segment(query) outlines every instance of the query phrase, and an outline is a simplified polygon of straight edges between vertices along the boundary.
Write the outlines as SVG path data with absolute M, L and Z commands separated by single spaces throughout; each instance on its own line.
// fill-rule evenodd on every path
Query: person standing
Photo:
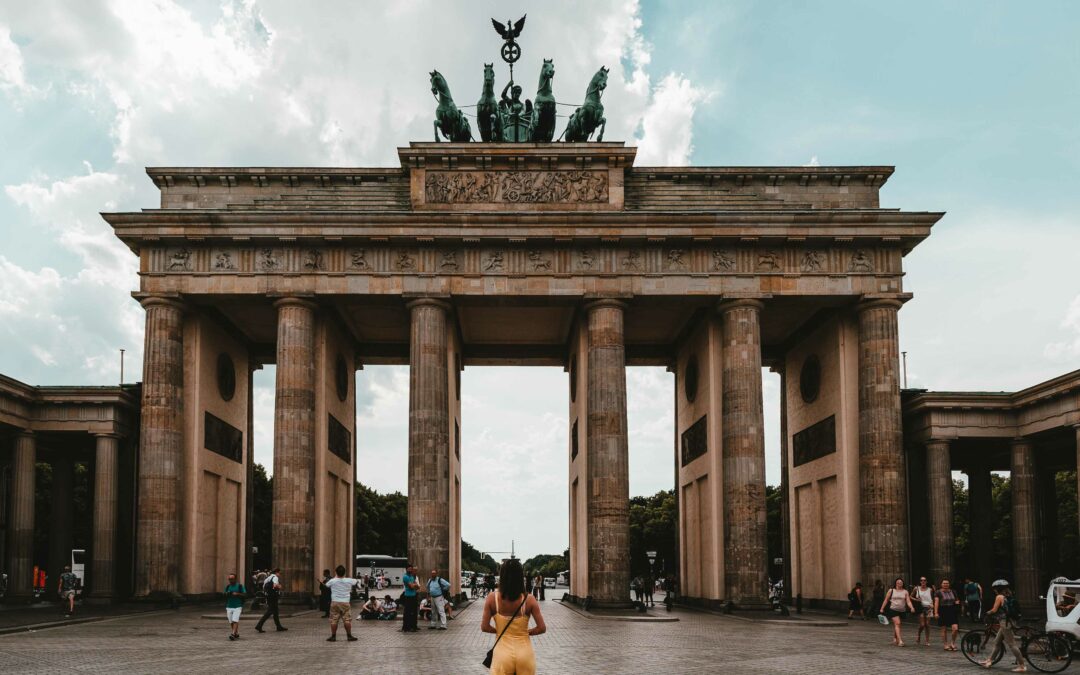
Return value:
M 543 578 L 538 572 L 532 579 L 532 594 L 535 599 L 540 600 L 541 592 L 543 588 Z
M 643 583 L 643 590 L 644 596 L 643 600 L 645 604 L 651 607 L 655 606 L 653 595 L 655 587 L 655 580 L 651 573 L 645 576 Z M 540 597 L 543 601 L 543 596 Z
M 62 602 L 67 602 L 67 609 L 65 616 L 73 616 L 74 612 L 76 593 L 78 582 L 77 576 L 71 572 L 71 566 L 65 565 L 61 574 L 58 580 L 57 593 Z
M 942 642 L 946 651 L 957 651 L 956 642 L 958 634 L 958 618 L 959 600 L 955 592 L 951 587 L 951 583 L 947 578 L 940 581 L 940 589 L 935 593 L 934 602 L 934 614 L 937 618 L 942 631 Z M 951 641 L 949 637 L 949 631 L 951 627 Z
M 912 592 L 913 598 L 913 605 L 917 604 L 918 623 L 917 644 L 920 644 L 924 630 L 926 634 L 926 646 L 930 646 L 931 621 L 934 614 L 934 596 L 935 590 L 932 586 L 928 586 L 927 578 L 921 576 L 919 583 Z
M 478 579 L 478 573 L 473 573 L 470 578 L 470 596 L 473 600 L 477 597 Z
M 1001 646 L 1002 642 L 1009 648 L 1015 658 L 1016 664 L 1012 672 L 1026 672 L 1026 668 L 1021 651 L 1016 645 L 1014 633 L 1016 622 L 1019 618 L 1019 608 L 1017 600 L 1013 595 L 1006 580 L 1000 579 L 993 582 L 992 589 L 996 595 L 992 607 L 986 615 L 999 623 L 999 628 L 991 645 L 986 653 L 993 656 Z M 988 669 L 994 664 L 991 657 L 979 664 L 983 667 Z
M 896 578 L 893 587 L 889 589 L 879 610 L 879 614 L 884 613 L 892 624 L 894 633 L 893 644 L 900 647 L 906 646 L 902 639 L 900 626 L 902 618 L 907 611 L 914 611 L 910 595 L 904 586 L 903 578 Z
M 446 603 L 446 593 L 450 591 L 450 586 L 449 582 L 439 576 L 437 569 L 431 570 L 429 579 L 427 583 L 427 590 L 432 606 L 432 611 L 429 625 L 429 629 L 435 629 L 446 630 L 447 626 Z
M 331 600 L 331 595 L 326 582 L 331 580 L 330 569 L 324 569 L 321 581 L 317 579 L 320 593 L 319 600 L 319 607 L 323 614 L 323 618 L 329 618 L 330 614 Z
M 418 596 L 419 584 L 416 575 L 416 571 L 414 566 L 408 565 L 402 579 L 404 587 L 403 597 L 404 613 L 402 632 L 417 632 Z
M 281 625 L 279 615 L 279 607 L 278 603 L 282 587 L 280 577 L 280 568 L 274 568 L 271 574 L 266 577 L 263 587 L 267 605 L 266 611 L 255 626 L 255 630 L 260 633 L 264 632 L 262 627 L 268 619 L 272 618 L 275 624 L 277 632 L 288 630 Z
M 857 582 L 848 594 L 849 606 L 848 619 L 853 619 L 856 614 L 862 615 L 864 602 L 862 587 L 861 582 Z
M 982 613 L 981 609 L 983 593 L 982 586 L 970 578 L 965 581 L 963 590 L 965 595 L 967 614 L 972 621 L 980 621 Z
M 537 600 L 524 591 L 524 574 L 519 561 L 511 559 L 504 563 L 500 572 L 499 592 L 490 594 L 485 601 L 481 623 L 481 631 L 498 635 L 492 652 L 491 675 L 536 675 L 536 660 L 530 637 L 546 633 L 546 626 Z M 529 628 L 530 618 L 535 622 L 535 627 Z
M 336 637 L 339 620 L 343 621 L 348 641 L 354 641 L 358 639 L 351 634 L 351 594 L 357 583 L 357 579 L 345 577 L 346 569 L 343 565 L 338 565 L 335 569 L 336 576 L 326 581 L 325 586 L 329 593 L 330 604 L 329 611 L 331 633 L 327 641 L 336 641 Z
M 246 594 L 246 590 L 243 584 L 238 582 L 237 578 L 235 573 L 230 573 L 227 578 L 227 583 L 224 589 L 224 594 L 226 598 L 226 610 L 227 618 L 230 624 L 231 632 L 228 637 L 229 641 L 233 641 L 240 638 L 238 631 L 240 619 Z

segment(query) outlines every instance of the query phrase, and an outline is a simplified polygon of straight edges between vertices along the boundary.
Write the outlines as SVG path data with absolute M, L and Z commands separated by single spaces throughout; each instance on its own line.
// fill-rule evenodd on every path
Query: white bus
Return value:
M 85 565 L 86 551 L 83 549 L 72 549 L 71 554 L 71 570 L 78 580 L 77 595 L 81 595 L 86 582 L 85 573 Z
M 355 556 L 355 576 L 361 579 L 364 575 L 385 576 L 391 586 L 403 586 L 402 577 L 406 572 L 407 558 L 382 555 L 365 554 Z

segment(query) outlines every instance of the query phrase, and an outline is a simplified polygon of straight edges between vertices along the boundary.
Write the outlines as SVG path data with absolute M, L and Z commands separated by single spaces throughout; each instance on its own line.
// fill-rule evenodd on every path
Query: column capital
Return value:
M 594 310 L 607 307 L 612 308 L 617 308 L 623 310 L 627 309 L 628 303 L 623 299 L 612 297 L 604 297 L 600 298 L 591 299 L 584 306 L 585 311 L 590 312 Z
M 886 308 L 893 309 L 898 311 L 908 298 L 890 297 L 875 297 L 863 296 L 856 305 L 856 311 L 859 313 L 873 309 Z
M 32 429 L 18 429 L 12 434 L 16 438 L 28 438 L 33 439 L 36 434 Z
M 761 299 L 755 298 L 730 298 L 718 300 L 716 307 L 717 311 L 722 314 L 732 310 L 743 308 L 752 308 L 761 311 L 764 307 L 764 303 Z
M 1011 438 L 1009 441 L 1011 447 L 1012 445 L 1013 447 L 1021 445 L 1032 446 L 1034 445 L 1033 441 L 1029 438 L 1021 436 Z
M 928 446 L 933 445 L 950 445 L 953 439 L 932 437 L 924 441 L 924 445 Z
M 276 297 L 273 302 L 274 309 L 279 309 L 283 307 L 301 307 L 313 310 L 317 310 L 318 306 L 314 301 L 312 295 L 286 295 Z
M 164 306 L 173 308 L 181 312 L 185 312 L 187 308 L 186 304 L 178 293 L 155 293 L 133 292 L 132 297 L 139 301 L 144 309 L 148 309 L 155 306 Z
M 123 435 L 117 432 L 97 432 L 90 434 L 97 438 L 104 438 L 119 439 L 123 438 Z
M 452 306 L 448 300 L 448 297 L 428 296 L 421 296 L 408 299 L 405 307 L 411 310 L 417 307 L 428 306 L 437 307 L 447 312 L 452 311 Z

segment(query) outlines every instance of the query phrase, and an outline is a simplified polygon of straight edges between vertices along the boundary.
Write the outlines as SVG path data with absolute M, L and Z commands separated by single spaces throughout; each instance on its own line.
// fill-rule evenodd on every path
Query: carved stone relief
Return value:
M 484 258 L 482 265 L 482 270 L 485 272 L 500 272 L 505 271 L 504 258 L 504 253 L 501 251 L 492 251 L 489 255 Z
M 427 171 L 425 178 L 425 199 L 427 203 L 438 204 L 471 203 L 604 203 L 608 201 L 608 176 L 606 171 L 520 171 L 502 172 L 480 171 Z
M 309 249 L 305 251 L 303 265 L 304 269 L 315 271 L 325 270 L 325 265 L 322 252 L 317 249 Z
M 273 271 L 278 270 L 281 266 L 280 260 L 273 248 L 264 248 L 260 250 L 258 258 L 258 265 L 261 270 L 266 271 Z
M 640 252 L 636 250 L 630 250 L 622 260 L 622 266 L 624 270 L 631 271 L 639 271 L 642 269 L 641 256 Z
M 590 250 L 584 249 L 579 252 L 578 268 L 584 270 L 592 270 L 595 262 L 595 258 L 593 254 Z
M 712 254 L 713 260 L 713 271 L 731 271 L 735 269 L 736 263 L 734 254 L 728 251 L 720 250 L 713 250 Z
M 667 255 L 667 267 L 669 270 L 682 271 L 687 269 L 688 267 L 684 259 L 683 260 L 684 252 L 682 249 L 670 249 Z
M 772 271 L 777 271 L 781 269 L 780 257 L 777 252 L 771 250 L 759 251 L 757 257 L 756 270 L 768 272 Z
M 449 272 L 458 271 L 459 267 L 457 259 L 457 252 L 453 250 L 441 252 L 441 258 L 440 269 L 444 272 Z
M 168 271 L 191 271 L 191 251 L 185 247 L 172 252 L 168 266 Z
M 416 267 L 415 259 L 406 251 L 401 251 L 398 255 L 395 261 L 395 268 L 399 271 L 410 271 L 415 269 Z
M 215 256 L 213 264 L 213 268 L 217 270 L 235 270 L 236 266 L 234 262 L 232 253 L 228 251 L 220 251 Z
M 800 267 L 801 271 L 805 273 L 818 272 L 823 271 L 826 258 L 822 252 L 816 251 L 807 251 L 804 255 Z
M 356 249 L 351 252 L 351 267 L 356 270 L 365 270 L 370 269 L 366 257 L 366 249 Z
M 848 271 L 855 272 L 874 272 L 874 267 L 873 262 L 870 256 L 864 250 L 856 250 L 852 255 Z
M 550 258 L 546 257 L 542 251 L 536 250 L 531 250 L 528 254 L 529 261 L 532 271 L 552 271 L 552 266 Z

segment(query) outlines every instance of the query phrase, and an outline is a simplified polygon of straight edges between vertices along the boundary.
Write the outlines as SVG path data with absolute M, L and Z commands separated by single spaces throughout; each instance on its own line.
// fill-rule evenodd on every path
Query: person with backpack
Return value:
M 969 618 L 973 621 L 980 621 L 982 612 L 981 611 L 983 592 L 981 585 L 969 578 L 966 578 L 963 590 L 965 595 L 966 609 Z
M 862 619 L 863 603 L 863 594 L 861 582 L 856 582 L 853 588 L 848 593 L 849 608 L 848 619 L 853 619 L 857 613 Z
M 1016 665 L 1011 672 L 1026 672 L 1026 667 L 1021 651 L 1017 646 L 1013 631 L 1021 617 L 1018 601 L 1012 593 L 1007 580 L 999 579 L 992 583 L 992 588 L 996 595 L 992 607 L 987 613 L 987 617 L 999 623 L 999 628 L 991 645 L 986 653 L 990 655 L 995 654 L 1003 642 L 1011 651 L 1015 659 Z M 979 664 L 988 669 L 994 664 L 991 657 Z
M 271 574 L 267 576 L 263 584 L 263 591 L 266 599 L 267 607 L 266 611 L 256 625 L 255 630 L 260 633 L 264 632 L 263 626 L 267 619 L 273 618 L 277 631 L 286 631 L 287 629 L 281 625 L 279 615 L 279 608 L 278 603 L 282 587 L 279 574 L 281 568 L 274 568 Z
M 429 629 L 447 630 L 447 618 L 446 609 L 447 595 L 450 589 L 450 583 L 438 575 L 438 570 L 432 569 L 427 584 L 427 590 L 432 606 L 432 611 L 429 625 Z

